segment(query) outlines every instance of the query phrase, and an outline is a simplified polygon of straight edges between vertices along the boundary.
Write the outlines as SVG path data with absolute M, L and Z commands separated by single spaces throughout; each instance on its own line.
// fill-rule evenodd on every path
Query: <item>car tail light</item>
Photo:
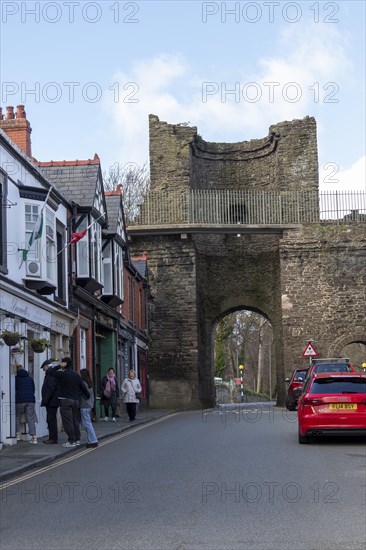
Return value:
M 323 404 L 324 404 L 324 400 L 321 398 L 316 398 L 306 397 L 302 399 L 302 404 L 304 405 L 317 406 Z

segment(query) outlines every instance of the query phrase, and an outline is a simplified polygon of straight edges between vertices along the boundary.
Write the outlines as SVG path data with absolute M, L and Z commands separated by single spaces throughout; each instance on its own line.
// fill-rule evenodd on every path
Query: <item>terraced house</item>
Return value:
M 40 406 L 40 394 L 44 373 L 39 367 L 45 359 L 71 355 L 76 371 L 86 367 L 92 375 L 98 398 L 100 380 L 110 367 L 115 368 L 120 381 L 132 367 L 141 378 L 146 378 L 147 360 L 147 321 L 146 312 L 147 278 L 146 257 L 140 258 L 135 266 L 130 256 L 123 210 L 121 189 L 108 193 L 104 191 L 101 164 L 98 156 L 87 160 L 39 162 L 31 155 L 31 128 L 23 106 L 18 106 L 15 114 L 13 107 L 7 107 L 5 116 L 0 113 L 0 137 L 1 153 L 0 178 L 2 206 L 1 210 L 0 269 L 0 330 L 18 334 L 20 340 L 14 345 L 6 345 L 4 339 L 0 339 L 1 385 L 1 430 L 0 441 L 4 444 L 15 444 L 15 365 L 21 363 L 35 379 L 39 437 L 47 433 L 45 415 Z M 36 351 L 33 345 L 36 339 L 41 339 L 44 345 Z

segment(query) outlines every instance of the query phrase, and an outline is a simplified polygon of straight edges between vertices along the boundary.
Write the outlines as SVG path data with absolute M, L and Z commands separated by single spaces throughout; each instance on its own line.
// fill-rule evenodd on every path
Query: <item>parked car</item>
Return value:
M 298 402 L 298 440 L 300 444 L 309 443 L 311 436 L 332 435 L 366 435 L 366 374 L 361 374 L 349 372 L 340 372 L 336 373 L 324 373 L 316 374 L 307 380 Z
M 288 410 L 293 411 L 295 410 L 298 402 L 299 397 L 301 394 L 305 378 L 309 367 L 304 368 L 299 368 L 295 369 L 293 373 L 291 378 L 286 378 L 285 381 L 289 383 L 286 396 L 285 405 Z
M 307 371 L 303 387 L 309 378 L 313 375 L 317 373 L 340 372 L 355 372 L 355 370 L 351 364 L 349 358 L 313 358 L 310 366 Z

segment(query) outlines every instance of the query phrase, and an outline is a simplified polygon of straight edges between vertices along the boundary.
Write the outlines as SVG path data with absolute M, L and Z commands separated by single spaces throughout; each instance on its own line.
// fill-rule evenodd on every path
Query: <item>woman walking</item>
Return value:
M 101 404 L 104 405 L 105 415 L 104 421 L 108 421 L 109 417 L 109 407 L 111 407 L 112 415 L 112 421 L 115 422 L 116 420 L 116 415 L 117 399 L 119 396 L 119 390 L 117 381 L 114 369 L 110 368 L 108 371 L 107 376 L 104 376 L 101 382 Z
M 136 420 L 136 411 L 137 403 L 139 403 L 139 398 L 135 395 L 138 394 L 142 391 L 142 388 L 140 382 L 136 376 L 134 370 L 130 370 L 127 378 L 123 382 L 121 388 L 123 393 L 123 397 L 126 407 L 130 422 Z
M 93 384 L 91 380 L 90 375 L 87 369 L 81 369 L 80 372 L 81 379 L 83 384 L 90 393 L 90 398 L 86 399 L 82 394 L 81 396 L 80 407 L 80 411 L 82 423 L 86 431 L 88 441 L 86 445 L 87 448 L 91 448 L 98 447 L 98 441 L 91 419 L 91 410 L 94 405 L 94 397 Z

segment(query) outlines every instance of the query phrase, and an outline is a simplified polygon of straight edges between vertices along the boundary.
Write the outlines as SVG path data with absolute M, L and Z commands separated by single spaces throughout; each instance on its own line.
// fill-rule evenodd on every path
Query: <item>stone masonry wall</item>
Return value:
M 280 248 L 282 287 L 282 307 L 285 369 L 288 375 L 295 367 L 307 365 L 309 361 L 301 356 L 308 340 L 313 339 L 315 347 L 321 357 L 340 356 L 343 347 L 352 342 L 366 342 L 366 225 L 304 225 L 300 233 L 290 232 L 282 240 Z
M 151 300 L 149 311 L 149 369 L 150 403 L 151 407 L 182 408 L 199 408 L 199 403 L 197 320 L 196 285 L 196 261 L 193 243 L 178 236 L 165 236 L 167 237 L 140 238 L 131 242 L 131 249 L 139 255 L 143 251 L 147 251 Z
M 238 189 L 245 190 L 249 189 L 281 191 L 306 190 L 318 190 L 318 167 L 316 129 L 315 119 L 309 116 L 301 120 L 286 121 L 270 126 L 268 137 L 235 143 L 214 143 L 204 141 L 197 133 L 196 127 L 167 124 L 154 115 L 149 115 L 150 145 L 151 190 L 215 189 Z

